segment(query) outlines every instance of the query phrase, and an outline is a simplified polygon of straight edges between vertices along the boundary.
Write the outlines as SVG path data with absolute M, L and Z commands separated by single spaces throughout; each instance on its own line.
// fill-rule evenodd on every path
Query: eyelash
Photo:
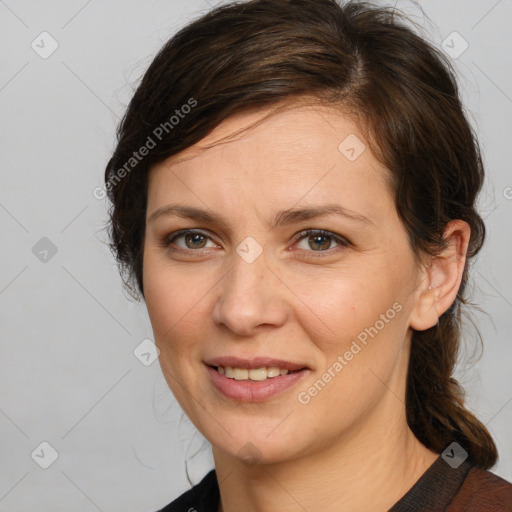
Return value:
M 353 245 L 350 241 L 343 237 L 329 231 L 318 229 L 306 229 L 297 234 L 294 240 L 294 244 L 295 244 L 312 235 L 329 237 L 340 245 L 332 249 L 316 251 L 312 250 L 307 250 L 304 252 L 311 253 L 315 257 L 321 256 L 324 254 L 330 255 L 337 249 L 345 248 Z M 178 238 L 191 234 L 196 234 L 201 235 L 208 239 L 213 241 L 211 237 L 206 233 L 200 230 L 181 230 L 165 238 L 163 245 L 173 251 L 188 253 L 198 253 L 203 252 L 199 249 L 185 249 L 181 247 L 171 249 L 171 244 Z

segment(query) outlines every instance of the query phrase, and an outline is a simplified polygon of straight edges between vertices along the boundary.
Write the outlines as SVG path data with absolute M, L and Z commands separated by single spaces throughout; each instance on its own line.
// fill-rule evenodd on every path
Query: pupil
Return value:
M 192 246 L 198 248 L 196 247 L 200 247 L 200 248 L 204 247 L 205 238 L 203 235 L 199 234 L 190 234 L 186 236 L 186 243 L 188 247 L 190 241 L 192 241 Z M 194 245 L 196 244 L 194 243 L 198 241 L 198 239 L 203 239 L 203 245 Z
M 323 245 L 323 247 L 320 247 L 320 250 L 325 250 L 329 248 L 330 244 L 329 240 L 322 244 L 321 242 L 322 238 L 323 240 L 327 240 L 330 238 L 324 235 L 315 235 L 310 237 L 310 242 L 313 241 L 313 244 L 317 244 L 321 246 Z

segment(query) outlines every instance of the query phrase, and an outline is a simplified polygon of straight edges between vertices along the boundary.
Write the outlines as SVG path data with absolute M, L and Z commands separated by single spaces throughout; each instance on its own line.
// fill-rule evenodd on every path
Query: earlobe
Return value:
M 440 315 L 437 306 L 437 300 L 435 286 L 431 286 L 426 289 L 423 289 L 417 298 L 415 307 L 410 320 L 410 327 L 418 331 L 422 331 L 430 328 L 437 324 Z
M 422 274 L 422 280 L 416 290 L 416 303 L 410 319 L 410 327 L 419 331 L 425 330 L 437 324 L 439 318 L 455 301 L 463 277 L 470 234 L 470 226 L 462 220 L 452 220 L 446 226 L 444 232 L 445 248 L 437 255 L 432 257 L 429 265 Z

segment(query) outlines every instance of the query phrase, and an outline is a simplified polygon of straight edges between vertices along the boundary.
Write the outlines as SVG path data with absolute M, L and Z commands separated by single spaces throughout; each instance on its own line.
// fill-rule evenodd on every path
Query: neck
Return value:
M 395 421 L 387 428 L 357 428 L 355 433 L 343 432 L 343 438 L 330 440 L 325 449 L 301 458 L 270 464 L 247 465 L 223 451 L 213 448 L 213 453 L 221 497 L 219 512 L 231 512 L 242 510 L 249 512 L 267 512 L 271 510 L 279 510 L 283 512 L 295 512 L 301 510 L 321 510 L 325 512 L 348 510 L 352 512 L 381 512 L 387 510 L 405 494 L 436 459 L 439 455 L 424 447 L 415 437 L 408 427 L 404 416 L 397 415 Z M 375 435 L 367 435 L 373 431 Z

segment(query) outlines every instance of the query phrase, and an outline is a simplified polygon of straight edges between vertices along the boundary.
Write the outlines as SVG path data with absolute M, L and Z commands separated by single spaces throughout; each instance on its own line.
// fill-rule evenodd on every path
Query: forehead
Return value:
M 174 199 L 185 195 L 191 199 L 210 195 L 213 189 L 219 194 L 218 199 L 227 205 L 234 200 L 233 194 L 244 195 L 245 200 L 273 201 L 281 203 L 323 199 L 336 197 L 349 201 L 386 193 L 388 172 L 373 156 L 354 121 L 333 107 L 318 105 L 298 105 L 276 113 L 270 109 L 256 111 L 227 119 L 198 143 L 154 166 L 150 173 L 150 200 L 156 208 L 172 195 Z

